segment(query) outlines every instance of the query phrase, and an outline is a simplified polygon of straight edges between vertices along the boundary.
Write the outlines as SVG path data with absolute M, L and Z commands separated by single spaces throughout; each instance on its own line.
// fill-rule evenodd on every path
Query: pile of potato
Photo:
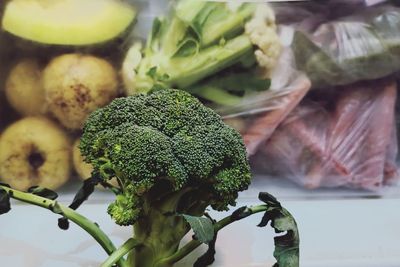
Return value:
M 7 126 L 1 134 L 0 141 L 0 178 L 4 182 L 19 190 L 25 190 L 34 185 L 39 185 L 52 189 L 57 189 L 68 181 L 73 171 L 83 178 L 89 178 L 91 171 L 91 166 L 83 162 L 78 148 L 79 138 L 84 122 L 89 114 L 98 108 L 106 105 L 119 95 L 119 87 L 117 71 L 107 60 L 92 55 L 75 53 L 57 55 L 49 61 L 44 63 L 34 58 L 22 58 L 11 69 L 5 81 L 5 97 L 8 103 L 20 116 L 18 120 Z

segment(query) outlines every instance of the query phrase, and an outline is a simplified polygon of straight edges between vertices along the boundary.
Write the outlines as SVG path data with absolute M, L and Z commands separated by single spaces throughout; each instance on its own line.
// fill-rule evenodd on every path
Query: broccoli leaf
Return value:
M 75 196 L 72 202 L 69 206 L 72 209 L 76 210 L 83 202 L 87 200 L 90 195 L 94 192 L 95 186 L 102 182 L 103 180 L 100 176 L 96 175 L 94 175 L 84 181 L 82 186 Z
M 260 193 L 259 199 L 267 204 L 270 208 L 265 213 L 260 224 L 257 226 L 262 227 L 267 225 L 270 220 L 271 222 L 271 227 L 273 227 L 277 233 L 285 233 L 284 235 L 278 236 L 274 238 L 275 247 L 274 256 L 278 262 L 273 267 L 299 267 L 299 236 L 298 232 L 297 225 L 292 215 L 285 209 L 281 205 L 273 196 L 267 193 Z
M 38 196 L 44 197 L 49 199 L 53 200 L 57 199 L 58 195 L 57 193 L 49 189 L 38 186 L 33 186 L 28 189 L 28 192 Z
M 0 189 L 0 215 L 9 212 L 11 209 L 10 201 L 10 197 L 6 190 L 2 189 Z
M 183 216 L 193 230 L 196 238 L 199 241 L 206 244 L 211 242 L 214 238 L 214 230 L 213 223 L 209 218 L 192 216 L 188 215 L 183 215 Z
M 76 194 L 72 202 L 69 206 L 72 209 L 76 210 L 83 202 L 87 200 L 90 195 L 94 192 L 95 186 L 99 184 L 103 184 L 104 180 L 102 179 L 100 175 L 93 175 L 92 173 L 92 177 L 89 178 L 84 181 L 82 186 L 80 189 Z M 67 230 L 69 227 L 69 222 L 67 218 L 63 217 L 58 220 L 58 224 L 59 228 L 63 230 Z

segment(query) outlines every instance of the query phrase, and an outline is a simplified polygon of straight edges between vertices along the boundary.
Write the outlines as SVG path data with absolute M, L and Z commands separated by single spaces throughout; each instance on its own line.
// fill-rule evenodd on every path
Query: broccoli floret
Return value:
M 133 224 L 138 217 L 138 213 L 141 209 L 138 203 L 142 203 L 146 197 L 148 192 L 160 181 L 168 181 L 173 188 L 167 188 L 163 194 L 176 192 L 186 187 L 207 191 L 193 201 L 207 201 L 214 209 L 221 210 L 227 209 L 228 205 L 234 205 L 239 191 L 247 189 L 251 176 L 244 145 L 239 134 L 223 122 L 219 115 L 202 104 L 188 93 L 177 90 L 170 89 L 153 92 L 147 95 L 143 94 L 117 99 L 105 107 L 94 112 L 87 121 L 84 128 L 80 147 L 87 162 L 92 164 L 97 171 L 103 175 L 103 180 L 116 176 L 121 182 L 124 194 L 110 207 L 109 212 L 116 222 L 123 225 Z M 178 205 L 182 211 L 196 203 L 187 203 L 187 205 Z M 135 212 L 125 212 L 124 207 L 135 207 Z

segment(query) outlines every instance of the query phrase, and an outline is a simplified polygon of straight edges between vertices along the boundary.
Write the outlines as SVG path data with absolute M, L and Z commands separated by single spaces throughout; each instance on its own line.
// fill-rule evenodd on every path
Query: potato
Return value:
M 17 112 L 24 116 L 30 116 L 41 115 L 46 112 L 46 105 L 43 86 L 41 79 L 41 69 L 36 59 L 23 59 L 16 64 L 12 69 L 6 81 L 5 91 L 8 102 Z
M 0 140 L 0 176 L 4 182 L 10 184 L 13 188 L 24 191 L 32 186 L 39 185 L 53 190 L 58 188 L 64 184 L 70 177 L 71 163 L 71 144 L 69 138 L 60 127 L 51 121 L 43 117 L 27 117 L 10 125 L 3 133 Z
M 65 127 L 71 129 L 80 129 L 89 114 L 98 108 L 104 106 L 116 97 L 118 92 L 117 88 L 118 84 L 116 72 L 109 62 L 103 59 L 89 55 L 75 54 L 64 54 L 53 59 L 45 68 L 43 74 L 43 83 L 45 91 L 45 96 L 49 110 L 60 122 Z

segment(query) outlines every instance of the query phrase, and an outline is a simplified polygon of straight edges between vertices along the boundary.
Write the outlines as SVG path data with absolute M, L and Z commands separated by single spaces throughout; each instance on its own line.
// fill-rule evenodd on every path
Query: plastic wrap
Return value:
M 287 47 L 280 57 L 278 65 L 274 70 L 271 78 L 272 82 L 270 90 L 259 93 L 243 99 L 241 103 L 232 107 L 227 107 L 216 110 L 224 117 L 226 123 L 230 124 L 240 132 L 243 137 L 249 155 L 253 155 L 261 144 L 270 137 L 278 126 L 286 117 L 300 102 L 308 92 L 311 86 L 309 79 L 303 74 L 296 71 L 293 67 L 293 58 L 292 51 Z
M 377 6 L 357 12 L 348 17 L 334 17 L 338 15 L 329 13 L 328 16 L 333 16 L 334 20 L 321 23 L 321 21 L 303 22 L 307 19 L 297 22 L 297 30 L 294 36 L 292 46 L 295 54 L 297 67 L 307 73 L 313 83 L 313 87 L 319 87 L 349 84 L 361 80 L 368 80 L 381 78 L 396 72 L 400 69 L 399 55 L 397 50 L 400 45 L 400 9 L 390 6 Z
M 330 100 L 305 101 L 290 114 L 253 158 L 254 165 L 258 170 L 282 177 L 287 177 L 299 184 L 308 188 L 344 186 L 372 190 L 376 190 L 397 180 L 398 176 L 396 164 L 397 144 L 394 113 L 397 91 L 396 82 L 392 80 L 381 80 L 367 83 L 360 83 L 344 87 L 337 88 L 339 93 L 332 95 Z

